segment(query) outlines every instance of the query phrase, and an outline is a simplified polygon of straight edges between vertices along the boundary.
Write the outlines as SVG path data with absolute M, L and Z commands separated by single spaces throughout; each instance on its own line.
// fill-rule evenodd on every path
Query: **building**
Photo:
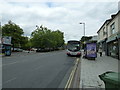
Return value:
M 108 56 L 112 56 L 116 58 L 120 59 L 120 48 L 119 50 L 120 46 L 120 10 L 118 13 L 111 16 L 112 17 L 110 21 L 107 25 L 108 29 L 108 35 L 107 42 L 106 40 L 107 45 L 108 49 L 107 47 L 108 51 L 107 54 Z
M 111 19 L 107 19 L 109 20 L 106 20 L 102 26 L 100 28 L 97 33 L 98 33 L 98 43 L 97 41 L 98 45 L 98 49 L 100 47 L 102 47 L 103 51 L 105 51 L 106 56 L 107 54 L 107 43 L 106 42 L 108 37 L 108 33 L 106 32 L 108 32 L 108 28 L 107 24 L 109 23 Z
M 118 3 L 118 12 L 120 9 L 120 0 Z
M 95 36 L 91 36 L 92 38 L 88 41 L 93 41 L 97 42 L 98 38 L 98 35 L 93 35 Z
M 98 32 L 98 44 L 100 48 L 101 46 L 104 52 L 105 50 L 105 54 L 109 56 L 112 56 L 116 58 L 120 59 L 120 10 L 116 13 L 118 14 L 111 15 L 111 19 L 106 20 L 99 30 L 98 30 L 97 34 Z

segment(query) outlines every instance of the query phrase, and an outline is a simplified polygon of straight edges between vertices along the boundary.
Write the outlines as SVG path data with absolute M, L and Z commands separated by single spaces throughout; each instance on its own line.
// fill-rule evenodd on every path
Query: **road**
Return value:
M 66 56 L 66 52 L 63 50 L 64 51 L 59 51 L 44 53 L 22 53 L 22 51 L 20 55 L 20 53 L 13 53 L 15 54 L 9 57 L 3 57 L 2 62 L 2 78 L 3 88 L 64 88 L 66 84 L 70 74 L 73 66 L 74 66 L 76 59 L 76 57 L 70 57 Z

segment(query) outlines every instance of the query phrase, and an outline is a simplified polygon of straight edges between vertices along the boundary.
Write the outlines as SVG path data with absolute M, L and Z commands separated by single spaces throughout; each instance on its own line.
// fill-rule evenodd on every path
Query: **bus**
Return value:
M 80 45 L 80 41 L 72 40 L 71 40 L 67 42 L 67 53 L 65 53 L 69 56 L 81 56 Z

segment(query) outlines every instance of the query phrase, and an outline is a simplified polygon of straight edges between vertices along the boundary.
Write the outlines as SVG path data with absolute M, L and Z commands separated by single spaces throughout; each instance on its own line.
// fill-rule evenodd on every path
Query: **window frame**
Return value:
M 111 35 L 114 34 L 115 34 L 115 22 L 114 22 L 110 25 Z

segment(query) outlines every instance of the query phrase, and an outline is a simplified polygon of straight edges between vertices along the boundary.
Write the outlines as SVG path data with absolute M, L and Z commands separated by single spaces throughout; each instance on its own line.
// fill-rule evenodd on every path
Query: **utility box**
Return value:
M 107 72 L 100 75 L 99 76 L 100 79 L 104 81 L 103 82 L 105 83 L 105 90 L 120 90 L 120 80 L 119 76 L 120 78 L 120 73 L 114 72 L 108 72 L 110 71 Z

